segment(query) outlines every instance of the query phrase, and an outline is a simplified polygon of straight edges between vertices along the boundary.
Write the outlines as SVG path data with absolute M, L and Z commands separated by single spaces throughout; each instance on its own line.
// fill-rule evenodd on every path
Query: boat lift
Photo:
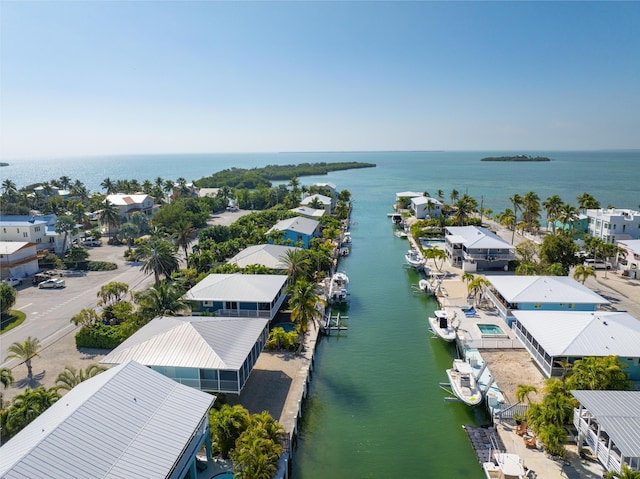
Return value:
M 348 318 L 348 316 L 341 316 L 339 311 L 335 316 L 329 315 L 323 320 L 322 325 L 322 329 L 325 334 L 331 335 L 331 331 L 345 331 L 349 328 L 340 322 Z

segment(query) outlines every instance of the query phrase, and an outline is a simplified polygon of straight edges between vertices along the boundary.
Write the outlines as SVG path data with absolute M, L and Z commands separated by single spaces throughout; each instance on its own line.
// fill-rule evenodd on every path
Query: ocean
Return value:
M 349 274 L 350 303 L 343 312 L 349 330 L 319 340 L 309 399 L 304 404 L 301 432 L 295 447 L 292 476 L 296 479 L 387 478 L 439 478 L 444 477 L 480 479 L 484 476 L 461 425 L 486 423 L 488 419 L 481 408 L 472 409 L 460 403 L 444 402 L 445 392 L 438 388 L 455 353 L 450 344 L 430 338 L 427 318 L 437 306 L 433 298 L 413 293 L 412 287 L 419 279 L 415 271 L 403 268 L 407 242 L 394 236 L 389 217 L 396 192 L 410 190 L 435 194 L 440 188 L 448 199 L 452 189 L 469 194 L 497 213 L 510 205 L 509 196 L 535 191 L 542 200 L 554 194 L 575 205 L 577 196 L 586 190 L 605 206 L 637 208 L 640 202 L 640 151 L 607 152 L 515 152 L 550 157 L 552 162 L 532 163 L 504 163 L 480 162 L 481 157 L 511 154 L 502 152 L 397 152 L 164 155 L 57 160 L 21 161 L 0 169 L 3 178 L 10 178 L 20 186 L 65 175 L 83 181 L 90 190 L 99 190 L 102 179 L 175 179 L 181 176 L 190 181 L 229 167 L 253 168 L 273 164 L 294 164 L 306 162 L 362 161 L 376 163 L 376 168 L 339 171 L 323 176 L 299 178 L 303 185 L 325 180 L 351 192 L 354 202 L 351 229 L 353 241 L 350 255 L 341 260 L 339 268 Z

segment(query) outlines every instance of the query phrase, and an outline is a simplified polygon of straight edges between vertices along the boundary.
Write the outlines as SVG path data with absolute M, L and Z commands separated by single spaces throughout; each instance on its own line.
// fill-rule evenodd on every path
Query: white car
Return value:
M 3 280 L 3 283 L 9 284 L 9 285 L 14 287 L 20 285 L 22 285 L 23 282 L 22 279 L 13 277 L 10 277 Z
M 612 267 L 612 263 L 601 260 L 590 259 L 586 259 L 583 264 L 586 267 L 592 266 L 595 269 L 603 269 L 610 270 Z
M 40 283 L 39 283 L 38 287 L 41 289 L 56 289 L 65 287 L 65 281 L 62 279 L 49 279 Z
M 102 240 L 98 239 L 96 239 L 89 237 L 91 238 L 87 238 L 82 242 L 82 246 L 89 247 L 97 247 L 102 246 Z

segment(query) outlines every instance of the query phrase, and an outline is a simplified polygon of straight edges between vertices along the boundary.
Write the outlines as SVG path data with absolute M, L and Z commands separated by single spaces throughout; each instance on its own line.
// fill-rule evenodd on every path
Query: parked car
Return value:
M 36 273 L 32 279 L 32 284 L 34 285 L 38 285 L 38 284 L 47 280 L 51 279 L 51 276 L 45 273 Z
M 612 267 L 612 263 L 601 260 L 591 259 L 586 259 L 583 264 L 586 267 L 592 266 L 595 269 L 603 269 L 610 270 Z
M 60 272 L 60 276 L 74 277 L 83 276 L 87 273 L 81 270 L 63 270 L 61 271 Z
M 9 284 L 9 285 L 14 287 L 20 285 L 22 285 L 23 282 L 22 279 L 14 277 L 9 277 L 4 280 L 3 279 L 3 283 Z
M 65 281 L 62 279 L 49 279 L 40 283 L 39 283 L 38 287 L 41 289 L 46 289 L 44 288 L 51 289 L 49 288 L 56 289 L 65 287 Z
M 89 247 L 97 247 L 102 246 L 102 242 L 100 239 L 96 239 L 91 237 L 87 237 L 82 243 L 82 246 Z

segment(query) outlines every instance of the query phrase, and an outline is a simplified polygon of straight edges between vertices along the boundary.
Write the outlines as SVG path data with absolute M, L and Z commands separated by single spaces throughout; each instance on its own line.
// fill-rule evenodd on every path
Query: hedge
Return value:
M 91 328 L 82 327 L 75 336 L 76 346 L 79 348 L 88 348 L 113 349 L 122 343 L 127 337 L 120 326 L 99 325 Z

